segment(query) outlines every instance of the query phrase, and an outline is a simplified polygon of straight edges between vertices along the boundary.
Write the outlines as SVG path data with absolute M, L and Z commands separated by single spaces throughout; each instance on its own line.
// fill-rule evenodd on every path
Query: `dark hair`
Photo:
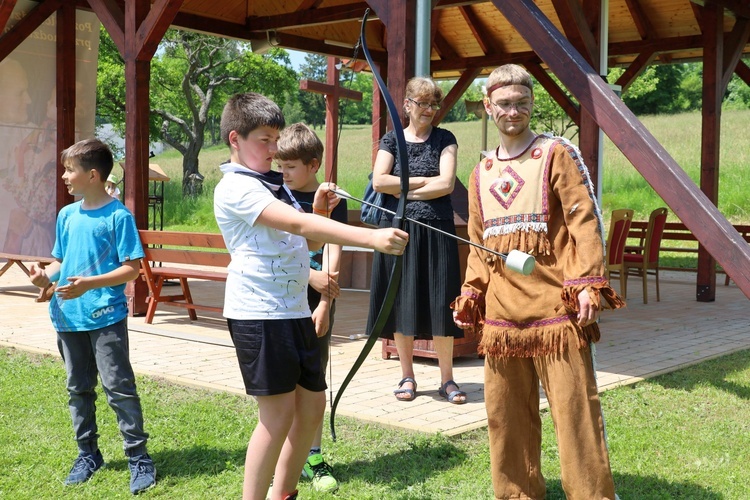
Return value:
M 229 147 L 229 135 L 232 130 L 236 131 L 243 139 L 251 132 L 260 127 L 265 126 L 280 130 L 284 129 L 285 123 L 283 114 L 278 105 L 266 97 L 257 93 L 250 92 L 233 95 L 224 107 L 221 118 L 221 137 L 225 144 Z
M 114 162 L 112 153 L 109 147 L 103 142 L 97 139 L 91 138 L 79 141 L 61 152 L 61 161 L 63 165 L 70 160 L 77 160 L 84 171 L 96 170 L 98 172 L 102 182 L 105 182 L 112 170 Z
M 303 123 L 295 123 L 286 128 L 281 132 L 279 140 L 277 144 L 277 151 L 275 155 L 275 159 L 283 161 L 293 161 L 298 159 L 302 161 L 305 165 L 309 165 L 314 158 L 322 162 L 324 146 L 313 130 Z

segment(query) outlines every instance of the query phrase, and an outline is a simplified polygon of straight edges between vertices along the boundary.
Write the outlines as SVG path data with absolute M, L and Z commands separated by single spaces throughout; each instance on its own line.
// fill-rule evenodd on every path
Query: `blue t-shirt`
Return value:
M 133 215 L 119 200 L 114 200 L 101 208 L 90 210 L 83 209 L 81 201 L 68 205 L 60 211 L 56 226 L 56 239 L 52 254 L 61 264 L 58 286 L 68 284 L 68 277 L 77 276 L 84 277 L 102 275 L 120 267 L 124 261 L 142 259 L 144 254 Z M 127 300 L 124 293 L 125 284 L 115 286 L 92 289 L 75 299 L 63 300 L 55 294 L 51 300 L 49 309 L 53 326 L 57 331 L 72 332 L 97 330 L 121 321 L 128 315 Z

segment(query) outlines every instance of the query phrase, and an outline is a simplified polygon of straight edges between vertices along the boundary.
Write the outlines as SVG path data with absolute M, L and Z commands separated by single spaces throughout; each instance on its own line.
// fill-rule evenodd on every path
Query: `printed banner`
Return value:
M 54 245 L 56 210 L 56 181 L 63 173 L 57 169 L 56 118 L 56 27 L 57 15 L 53 14 L 7 57 L 0 62 L 0 253 L 18 254 L 28 256 L 49 256 Z M 96 98 L 96 79 L 99 37 L 99 21 L 93 13 L 76 11 L 76 140 L 93 136 Z M 29 0 L 19 0 L 6 26 L 6 32 L 23 18 L 37 3 Z

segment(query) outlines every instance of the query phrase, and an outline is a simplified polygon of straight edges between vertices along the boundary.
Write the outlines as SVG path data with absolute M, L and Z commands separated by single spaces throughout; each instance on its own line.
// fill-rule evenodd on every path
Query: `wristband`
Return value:
M 330 211 L 325 210 L 321 210 L 313 206 L 313 213 L 319 215 L 326 217 L 329 217 L 330 213 Z
M 46 272 L 46 270 L 45 269 L 45 274 L 51 283 L 54 282 L 58 281 L 60 276 L 60 272 L 59 270 L 51 275 Z

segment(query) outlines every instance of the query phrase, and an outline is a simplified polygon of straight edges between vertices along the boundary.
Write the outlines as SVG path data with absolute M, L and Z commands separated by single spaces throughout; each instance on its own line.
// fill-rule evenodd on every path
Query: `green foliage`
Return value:
M 617 492 L 622 499 L 747 499 L 750 471 L 745 462 L 750 443 L 750 351 L 742 351 L 632 385 L 607 391 L 600 396 L 606 419 L 612 468 Z M 77 452 L 70 427 L 63 363 L 59 360 L 0 347 L 0 368 L 3 389 L 0 393 L 0 469 L 0 497 L 21 499 L 44 498 L 132 498 L 128 489 L 129 475 L 114 414 L 107 406 L 102 391 L 98 388 L 100 446 L 109 466 L 98 471 L 88 484 L 67 488 L 61 484 Z M 204 499 L 209 491 L 212 498 L 239 498 L 241 494 L 246 446 L 257 419 L 257 406 L 252 398 L 179 386 L 159 379 L 138 375 L 138 387 L 150 436 L 149 449 L 158 470 L 158 484 L 145 495 L 162 498 Z M 337 498 L 378 499 L 472 499 L 492 497 L 486 428 L 451 437 L 402 431 L 339 416 L 337 442 L 333 443 L 325 433 L 323 447 L 341 485 Z M 549 499 L 563 499 L 553 421 L 546 410 L 542 414 L 542 471 L 546 479 Z M 312 490 L 308 481 L 299 482 L 300 497 L 314 499 L 331 498 Z
M 572 139 L 577 135 L 578 129 L 575 123 L 551 96 L 545 88 L 540 84 L 535 82 L 534 89 L 534 100 L 533 113 L 531 119 L 531 127 L 538 132 L 549 132 L 558 136 L 562 136 Z M 559 87 L 563 88 L 559 80 L 554 75 L 550 75 Z M 564 91 L 573 102 L 577 104 L 574 98 L 566 91 Z
M 745 132 L 750 110 L 727 110 L 723 115 L 721 164 L 719 184 L 719 209 L 734 224 L 750 224 L 750 210 L 746 201 L 750 171 L 750 138 Z M 606 219 L 612 209 L 626 207 L 634 209 L 637 220 L 646 220 L 650 211 L 665 204 L 662 199 L 614 145 L 605 137 L 602 179 L 602 197 L 600 201 Z M 648 116 L 642 117 L 642 121 L 693 180 L 698 181 L 700 173 L 700 112 L 691 112 L 672 115 Z M 372 166 L 371 151 L 373 144 L 370 125 L 345 125 L 341 134 L 338 153 L 338 183 L 355 196 L 362 195 Z M 170 186 L 180 175 L 180 157 L 175 151 L 168 151 L 152 159 L 173 179 L 166 186 L 165 227 L 172 229 L 206 220 L 206 231 L 218 232 L 213 219 L 212 201 L 192 203 L 182 199 L 179 189 Z M 476 165 L 481 149 L 481 122 L 475 121 L 446 123 L 441 125 L 454 133 L 458 141 L 458 180 L 466 185 L 472 168 Z M 206 180 L 203 197 L 212 197 L 213 187 L 220 177 L 218 165 L 229 158 L 228 150 L 224 145 L 201 150 L 201 159 Z M 497 144 L 497 132 L 491 121 L 488 125 L 488 148 Z M 206 210 L 205 214 L 193 214 L 191 210 Z M 324 140 L 325 130 L 318 130 L 318 135 Z M 358 204 L 349 201 L 349 208 L 356 209 Z M 677 221 L 676 216 L 670 211 L 670 221 Z M 322 170 L 318 177 L 323 180 Z
M 325 122 L 325 101 L 322 94 L 300 90 L 297 93 L 297 98 L 301 105 L 305 123 L 314 128 L 322 127 Z M 299 70 L 299 78 L 322 82 L 326 82 L 326 76 L 327 60 L 326 56 L 308 53 L 305 57 L 304 61 Z

